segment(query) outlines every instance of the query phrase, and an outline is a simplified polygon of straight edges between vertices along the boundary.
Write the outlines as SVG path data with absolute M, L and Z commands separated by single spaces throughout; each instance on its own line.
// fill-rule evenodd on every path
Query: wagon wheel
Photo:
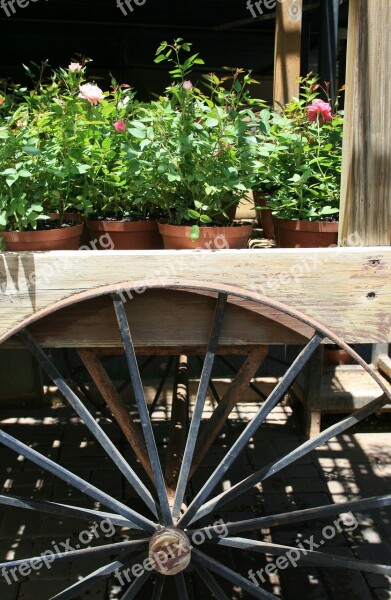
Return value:
M 184 387 L 179 369 L 173 403 L 166 457 L 159 455 L 155 436 L 156 426 L 149 413 L 139 370 L 129 322 L 120 290 L 110 290 L 114 311 L 126 357 L 141 426 L 133 420 L 94 352 L 82 349 L 79 354 L 104 395 L 109 407 L 134 451 L 134 463 L 126 460 L 86 407 L 69 386 L 51 360 L 26 327 L 17 334 L 123 475 L 138 497 L 137 505 L 107 493 L 16 439 L 4 431 L 0 431 L 0 442 L 97 502 L 94 509 L 6 495 L 0 496 L 0 504 L 56 515 L 101 523 L 105 521 L 128 532 L 128 540 L 112 543 L 102 543 L 96 547 L 56 551 L 40 556 L 0 563 L 0 573 L 9 577 L 23 565 L 37 569 L 84 559 L 105 560 L 105 564 L 51 597 L 58 600 L 78 598 L 98 581 L 115 577 L 126 586 L 121 592 L 121 599 L 142 598 L 148 581 L 153 587 L 152 600 L 172 596 L 173 585 L 180 600 L 189 598 L 189 578 L 199 577 L 215 599 L 228 599 L 233 587 L 242 590 L 242 597 L 278 598 L 252 578 L 238 573 L 224 562 L 225 548 L 240 552 L 268 554 L 284 557 L 293 553 L 299 563 L 391 575 L 391 566 L 371 563 L 296 546 L 285 546 L 262 540 L 260 529 L 327 518 L 352 511 L 372 511 L 391 504 L 390 495 L 270 515 L 255 515 L 250 519 L 226 522 L 221 520 L 225 506 L 246 494 L 251 489 L 390 402 L 390 394 L 376 374 L 351 348 L 329 330 L 293 309 L 267 298 L 229 288 L 197 285 L 191 291 L 215 297 L 216 304 L 196 399 L 187 431 Z M 289 388 L 315 351 L 326 338 L 347 351 L 379 384 L 379 398 L 272 462 L 219 493 L 216 488 Z M 312 333 L 305 346 L 261 406 L 257 413 L 232 443 L 206 480 L 189 488 L 189 482 L 216 440 L 236 402 L 236 391 L 245 379 L 250 380 L 266 353 L 264 348 L 249 355 L 209 420 L 201 421 L 227 303 L 243 301 L 271 309 L 309 327 Z M 135 471 L 136 457 L 148 476 L 147 481 Z

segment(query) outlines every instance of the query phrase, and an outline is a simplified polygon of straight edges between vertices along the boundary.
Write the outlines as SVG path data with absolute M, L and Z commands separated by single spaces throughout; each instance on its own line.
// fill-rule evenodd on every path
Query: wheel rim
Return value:
M 236 499 L 253 487 L 278 472 L 385 405 L 391 398 L 390 394 L 370 367 L 346 344 L 326 328 L 292 309 L 266 298 L 256 298 L 259 303 L 272 307 L 313 327 L 314 334 L 260 408 L 257 414 L 240 434 L 227 453 L 192 498 L 187 495 L 188 483 L 197 466 L 197 454 L 205 455 L 205 445 L 216 439 L 225 421 L 226 411 L 217 406 L 212 424 L 202 424 L 202 416 L 224 318 L 224 311 L 230 296 L 254 299 L 239 292 L 225 289 L 217 292 L 215 311 L 193 412 L 181 456 L 176 458 L 177 472 L 170 486 L 159 455 L 150 414 L 151 410 L 146 401 L 129 324 L 120 290 L 112 294 L 114 309 L 122 340 L 141 424 L 140 428 L 125 415 L 119 396 L 111 389 L 109 406 L 151 481 L 147 485 L 124 458 L 27 329 L 19 330 L 19 338 L 29 349 L 142 501 L 145 510 L 135 510 L 0 430 L 0 442 L 87 495 L 113 512 L 85 509 L 46 501 L 33 501 L 11 496 L 0 496 L 1 504 L 83 519 L 109 520 L 113 525 L 137 531 L 137 539 L 115 544 L 108 544 L 95 548 L 52 553 L 50 560 L 57 563 L 72 561 L 85 557 L 109 557 L 108 563 L 50 598 L 62 599 L 75 598 L 98 580 L 120 574 L 129 564 L 144 565 L 141 573 L 128 586 L 120 600 L 134 599 L 150 578 L 154 581 L 153 598 L 162 598 L 166 577 L 174 577 L 178 598 L 187 598 L 186 569 L 190 562 L 215 598 L 228 598 L 219 581 L 227 581 L 240 588 L 252 598 L 277 598 L 213 557 L 194 540 L 202 538 L 217 546 L 280 556 L 297 550 L 301 561 L 313 564 L 346 568 L 380 574 L 391 574 L 391 566 L 371 563 L 313 551 L 305 552 L 292 546 L 281 546 L 253 539 L 232 536 L 264 527 L 320 518 L 354 510 L 371 510 L 391 505 L 390 495 L 317 508 L 266 516 L 224 524 L 222 537 L 222 525 L 213 524 L 212 515 L 227 503 Z M 300 371 L 326 337 L 348 352 L 378 383 L 383 395 L 273 462 L 240 481 L 220 494 L 214 496 L 214 490 L 273 409 L 280 401 Z M 32 564 L 39 556 L 0 564 L 0 569 L 17 569 L 22 564 Z M 79 353 L 89 371 L 100 367 L 93 355 Z M 167 463 L 175 461 L 176 448 L 174 441 L 168 449 Z M 101 369 L 101 384 L 107 391 L 109 384 Z M 250 372 L 253 367 L 250 359 L 248 366 Z M 259 359 L 257 354 L 251 361 Z

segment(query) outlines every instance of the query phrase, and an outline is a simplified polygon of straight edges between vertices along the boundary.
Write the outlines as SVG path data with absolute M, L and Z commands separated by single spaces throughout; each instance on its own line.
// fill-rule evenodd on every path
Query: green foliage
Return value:
M 32 81 L 31 88 L 0 81 L 0 231 L 33 229 L 52 212 L 80 211 L 95 216 L 135 217 L 157 213 L 170 223 L 190 225 L 192 239 L 199 237 L 199 227 L 228 219 L 227 209 L 235 205 L 251 188 L 275 191 L 270 205 L 277 216 L 314 220 L 334 218 L 338 213 L 342 138 L 342 117 L 335 111 L 332 121 L 308 120 L 308 105 L 318 96 L 319 86 L 316 78 L 308 77 L 302 80 L 302 95 L 277 111 L 269 109 L 262 100 L 250 98 L 249 87 L 255 83 L 250 74 L 242 70 L 225 68 L 225 75 L 220 77 L 214 73 L 204 74 L 199 82 L 192 82 L 194 69 L 204 61 L 192 51 L 191 44 L 178 39 L 171 44 L 163 41 L 157 49 L 155 63 L 168 63 L 172 82 L 161 95 L 149 102 L 137 102 L 134 90 L 113 80 L 110 91 L 103 91 L 88 82 L 87 71 L 89 59 L 81 59 L 81 63 L 72 63 L 68 69 L 57 69 L 46 76 L 48 64 L 24 66 Z
M 301 80 L 302 89 L 300 98 L 294 98 L 279 110 L 268 114 L 264 111 L 260 119 L 268 125 L 260 133 L 262 140 L 258 148 L 258 155 L 256 189 L 273 192 L 268 203 L 274 215 L 280 218 L 315 221 L 336 219 L 339 213 L 343 118 L 335 105 L 332 121 L 325 121 L 320 116 L 314 121 L 309 121 L 308 108 L 317 97 L 320 89 L 327 93 L 327 87 L 321 89 L 317 78 L 310 75 Z

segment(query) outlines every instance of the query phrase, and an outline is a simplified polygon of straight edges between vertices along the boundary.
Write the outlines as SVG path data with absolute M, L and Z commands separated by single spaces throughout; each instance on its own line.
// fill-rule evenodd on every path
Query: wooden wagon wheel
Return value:
M 80 355 L 97 384 L 104 392 L 109 407 L 134 451 L 149 478 L 147 483 L 125 459 L 85 405 L 69 386 L 45 351 L 25 325 L 17 334 L 126 479 L 139 498 L 137 509 L 118 498 L 103 491 L 5 432 L 0 430 L 0 442 L 93 499 L 98 508 L 88 509 L 50 501 L 35 500 L 7 495 L 0 495 L 0 504 L 41 512 L 95 522 L 109 521 L 112 525 L 128 529 L 130 539 L 116 543 L 52 553 L 46 557 L 51 563 L 60 564 L 86 558 L 106 559 L 106 564 L 51 597 L 60 600 L 77 598 L 96 582 L 131 570 L 133 578 L 121 596 L 122 600 L 141 597 L 147 580 L 153 583 L 153 600 L 165 597 L 164 587 L 168 580 L 175 583 L 178 599 L 189 598 L 186 577 L 198 574 L 215 599 L 227 599 L 227 583 L 243 590 L 244 596 L 265 599 L 277 597 L 252 580 L 240 574 L 216 557 L 221 547 L 241 552 L 270 554 L 282 557 L 295 551 L 299 563 L 354 570 L 378 574 L 391 574 L 391 566 L 371 563 L 317 551 L 266 542 L 250 536 L 263 528 L 327 518 L 351 511 L 370 511 L 391 505 L 391 495 L 363 499 L 344 503 L 251 518 L 247 520 L 222 522 L 216 517 L 226 504 L 235 500 L 251 489 L 387 404 L 391 396 L 378 376 L 351 348 L 324 326 L 281 303 L 233 288 L 198 284 L 186 289 L 176 284 L 170 287 L 215 297 L 215 309 L 196 399 L 186 436 L 183 401 L 179 392 L 174 397 L 166 458 L 159 456 L 154 430 L 143 388 L 129 321 L 120 289 L 103 290 L 109 293 L 126 357 L 141 426 L 132 419 L 94 352 L 90 350 L 79 350 Z M 311 333 L 305 346 L 254 416 L 213 469 L 208 479 L 200 484 L 192 496 L 188 486 L 189 480 L 215 441 L 234 406 L 235 387 L 239 380 L 234 380 L 230 393 L 225 394 L 209 421 L 201 421 L 212 369 L 224 321 L 224 313 L 230 301 L 260 308 L 265 307 L 288 317 L 292 323 L 304 324 Z M 379 384 L 379 397 L 306 442 L 216 495 L 216 488 L 272 410 L 279 402 L 315 351 L 326 338 L 346 350 Z M 250 353 L 237 377 L 250 380 L 263 355 Z M 4 574 L 23 565 L 36 565 L 43 557 L 37 556 L 0 564 L 0 571 Z

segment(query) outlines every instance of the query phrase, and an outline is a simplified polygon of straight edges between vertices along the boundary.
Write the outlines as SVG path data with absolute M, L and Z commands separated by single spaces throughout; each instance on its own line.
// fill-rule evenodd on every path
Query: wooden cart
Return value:
M 350 343 L 385 343 L 391 341 L 390 299 L 391 295 L 391 248 L 335 248 L 314 250 L 189 251 L 8 253 L 0 255 L 1 290 L 0 301 L 0 339 L 4 348 L 27 347 L 135 491 L 139 499 L 135 506 L 103 491 L 1 430 L 0 442 L 95 500 L 97 508 L 91 509 L 6 495 L 0 496 L 0 504 L 86 520 L 107 520 L 130 531 L 128 541 L 53 555 L 53 561 L 77 560 L 80 553 L 101 559 L 107 557 L 107 565 L 70 586 L 54 598 L 74 598 L 99 577 L 109 577 L 132 561 L 151 561 L 129 587 L 123 598 L 134 598 L 148 578 L 155 577 L 154 598 L 161 598 L 165 576 L 174 574 L 179 598 L 187 598 L 184 572 L 190 561 L 216 598 L 227 598 L 215 575 L 242 589 L 249 597 L 276 598 L 196 546 L 195 539 L 207 535 L 210 542 L 242 552 L 265 552 L 281 556 L 296 549 L 255 540 L 245 534 L 264 527 L 305 521 L 357 510 L 374 510 L 391 504 L 391 495 L 265 516 L 254 515 L 250 520 L 225 523 L 227 535 L 221 536 L 221 526 L 215 522 L 226 504 L 239 501 L 247 491 L 389 403 L 391 394 L 383 379 L 351 349 Z M 249 442 L 319 348 L 329 341 L 346 350 L 377 385 L 378 396 L 357 411 L 220 493 L 215 490 Z M 185 389 L 179 372 L 167 432 L 167 452 L 158 454 L 153 416 L 146 401 L 136 355 L 204 354 L 202 374 L 188 427 Z M 303 348 L 253 418 L 194 493 L 188 485 L 226 425 L 227 420 L 271 346 L 275 344 L 300 344 Z M 75 348 L 134 452 L 133 459 L 127 462 L 96 420 L 93 413 L 70 386 L 46 352 L 50 348 Z M 244 362 L 209 419 L 201 419 L 215 355 L 228 354 L 246 355 Z M 125 353 L 139 418 L 132 417 L 99 358 L 102 354 Z M 368 563 L 313 551 L 308 559 L 316 564 L 389 574 L 391 566 Z M 0 568 L 13 569 L 25 561 L 11 561 Z M 140 463 L 147 475 L 148 483 L 136 471 Z
M 49 555 L 52 562 L 77 561 L 80 556 L 105 560 L 105 565 L 67 587 L 56 599 L 76 598 L 95 581 L 110 576 L 128 564 L 143 565 L 121 599 L 134 599 L 150 577 L 154 582 L 152 600 L 159 600 L 168 575 L 174 576 L 178 599 L 188 599 L 185 579 L 186 567 L 193 568 L 216 598 L 227 599 L 220 581 L 228 581 L 248 597 L 271 599 L 276 597 L 218 559 L 220 548 L 231 548 L 238 552 L 272 554 L 283 560 L 292 552 L 303 561 L 332 568 L 344 568 L 391 576 L 391 566 L 365 562 L 313 550 L 279 545 L 255 539 L 252 534 L 263 528 L 327 518 L 351 511 L 376 511 L 391 504 L 391 495 L 268 515 L 256 514 L 250 519 L 225 523 L 222 537 L 221 518 L 225 507 L 246 500 L 246 492 L 271 477 L 332 438 L 389 403 L 391 395 L 386 382 L 349 347 L 352 343 L 390 344 L 391 340 L 391 202 L 390 163 L 391 147 L 391 92 L 387 69 L 391 59 L 391 40 L 388 29 L 391 16 L 390 0 L 350 0 L 349 35 L 340 246 L 349 245 L 349 236 L 358 234 L 363 246 L 317 250 L 90 252 L 0 254 L 0 341 L 4 348 L 27 347 L 128 482 L 134 493 L 129 502 L 103 491 L 2 430 L 0 442 L 95 501 L 92 508 L 1 494 L 0 504 L 66 517 L 110 522 L 126 531 L 126 541 Z M 217 488 L 265 420 L 321 346 L 327 342 L 335 343 L 348 352 L 377 385 L 378 395 L 349 416 L 289 451 L 218 493 Z M 136 355 L 204 354 L 201 378 L 188 427 L 182 372 L 178 373 L 170 418 L 167 423 L 167 452 L 158 454 L 155 421 L 145 397 Z M 212 468 L 209 478 L 189 487 L 189 482 L 212 448 L 245 388 L 273 344 L 302 345 L 300 352 L 252 419 Z M 48 348 L 75 348 L 134 453 L 128 462 L 85 404 L 71 388 L 47 352 Z M 301 6 L 300 0 L 279 4 L 276 61 L 276 98 L 285 101 L 295 90 L 289 87 L 299 66 L 299 20 L 289 21 L 290 5 Z M 201 420 L 215 355 L 220 354 L 246 355 L 246 359 L 209 419 Z M 124 352 L 134 392 L 137 418 L 133 418 L 99 359 L 102 354 Z M 0 564 L 2 570 L 37 564 L 38 557 Z M 201 538 L 215 545 L 212 555 L 196 544 Z

